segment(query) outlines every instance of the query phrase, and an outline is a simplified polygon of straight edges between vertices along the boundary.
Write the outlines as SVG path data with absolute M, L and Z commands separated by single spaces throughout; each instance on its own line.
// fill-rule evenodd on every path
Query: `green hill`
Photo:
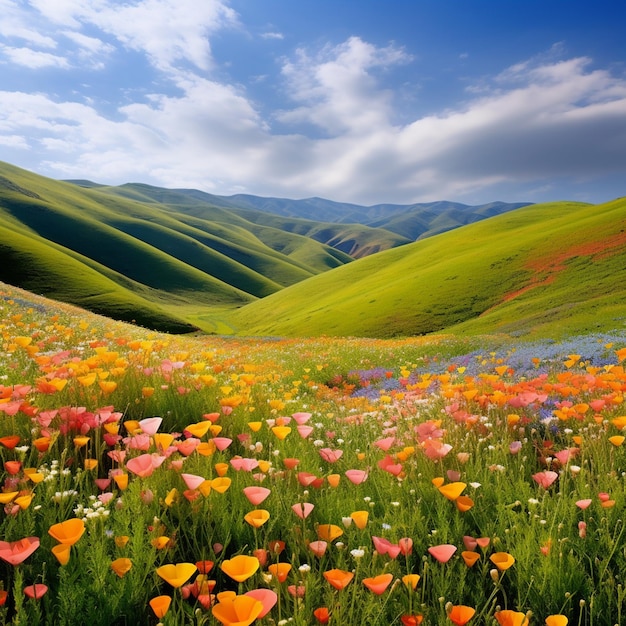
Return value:
M 209 331 L 229 331 L 221 322 L 221 310 L 236 307 L 353 260 L 349 255 L 304 236 L 249 222 L 227 209 L 216 207 L 177 192 L 138 185 L 108 187 L 85 181 L 74 183 L 54 181 L 0 162 L 0 280 L 117 318 L 164 330 L 183 332 L 199 327 Z M 192 215 L 194 206 L 203 216 Z M 207 312 L 218 311 L 217 318 Z
M 626 199 L 622 198 L 602 205 L 562 202 L 528 206 L 402 247 L 382 252 L 313 278 L 241 308 L 230 319 L 241 333 L 264 335 L 343 335 L 381 337 L 421 334 L 444 330 L 462 333 L 488 333 L 501 332 L 534 336 L 555 336 L 591 330 L 623 328 L 626 320 Z

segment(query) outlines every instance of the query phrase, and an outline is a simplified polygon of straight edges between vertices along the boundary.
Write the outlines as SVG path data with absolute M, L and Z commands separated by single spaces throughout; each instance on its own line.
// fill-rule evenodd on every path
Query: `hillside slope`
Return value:
M 85 182 L 83 186 L 49 179 L 0 162 L 0 280 L 126 321 L 135 320 L 144 325 L 158 329 L 181 332 L 193 330 L 207 308 L 232 308 L 267 295 L 326 270 L 353 261 L 349 255 L 304 236 L 253 224 L 227 210 L 216 208 L 208 218 L 197 217 L 160 203 L 139 188 L 133 188 L 128 194 L 110 191 L 114 189 Z M 203 328 L 214 331 L 216 326 L 209 322 Z
M 563 202 L 529 206 L 405 246 L 362 259 L 243 307 L 229 319 L 241 333 L 264 335 L 335 335 L 385 337 L 428 333 L 445 329 L 467 333 L 501 332 L 552 336 L 605 328 L 623 328 L 626 317 L 626 199 L 622 198 L 602 205 Z

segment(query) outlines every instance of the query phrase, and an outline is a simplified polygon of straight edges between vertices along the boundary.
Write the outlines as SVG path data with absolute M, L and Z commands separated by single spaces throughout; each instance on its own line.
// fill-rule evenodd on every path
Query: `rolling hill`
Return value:
M 600 205 L 561 202 L 529 206 L 398 248 L 386 251 L 315 277 L 239 309 L 229 319 L 241 333 L 264 335 L 344 335 L 378 337 L 406 336 L 442 331 L 461 333 L 505 333 L 530 336 L 558 336 L 591 330 L 624 328 L 626 320 L 626 198 Z
M 54 181 L 0 162 L 0 281 L 108 316 L 169 332 L 204 332 L 294 336 L 331 335 L 387 337 L 441 332 L 551 336 L 624 327 L 626 308 L 626 198 L 600 205 L 566 202 L 537 205 L 492 204 L 473 207 L 447 202 L 411 206 L 379 205 L 361 219 L 371 224 L 341 222 L 342 218 L 360 207 L 316 199 L 301 202 L 337 209 L 335 222 L 307 220 L 301 217 L 270 214 L 265 210 L 277 203 L 287 212 L 286 201 L 265 198 L 265 209 L 253 208 L 264 200 L 254 197 L 223 198 L 195 190 L 165 189 L 135 183 L 112 187 L 86 181 Z
M 0 280 L 116 318 L 171 332 L 187 332 L 197 327 L 194 314 L 203 315 L 207 308 L 238 306 L 351 260 L 350 256 L 305 237 L 266 228 L 263 236 L 274 243 L 273 248 L 248 230 L 243 219 L 228 214 L 222 219 L 209 220 L 178 213 L 172 208 L 155 202 L 126 198 L 98 186 L 84 187 L 48 179 L 5 164 L 0 164 Z

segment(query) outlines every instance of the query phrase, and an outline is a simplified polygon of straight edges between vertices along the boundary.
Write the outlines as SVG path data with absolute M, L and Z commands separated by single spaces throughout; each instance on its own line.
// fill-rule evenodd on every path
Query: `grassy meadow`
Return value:
M 576 334 L 558 341 L 513 341 L 505 335 L 432 335 L 402 339 L 237 337 L 166 335 L 121 323 L 0 284 L 0 449 L 2 472 L 0 527 L 0 622 L 9 624 L 178 625 L 372 625 L 607 626 L 624 623 L 626 554 L 624 518 L 626 347 L 623 331 Z

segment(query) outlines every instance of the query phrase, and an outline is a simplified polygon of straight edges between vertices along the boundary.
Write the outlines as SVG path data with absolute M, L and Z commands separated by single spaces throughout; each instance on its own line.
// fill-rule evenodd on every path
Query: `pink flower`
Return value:
M 368 477 L 367 471 L 355 469 L 352 469 L 345 472 L 346 477 L 354 484 L 360 484 L 366 481 Z
M 263 609 L 258 616 L 258 619 L 262 619 L 274 606 L 277 602 L 278 596 L 273 590 L 259 588 L 246 592 L 244 595 L 252 597 L 263 604 Z
M 520 441 L 514 441 L 509 444 L 509 452 L 513 455 L 515 455 L 519 453 L 522 448 L 522 442 Z
M 400 554 L 401 550 L 400 546 L 396 544 L 392 544 L 389 540 L 380 537 L 372 536 L 372 540 L 375 548 L 379 555 L 383 555 L 388 554 L 390 558 L 395 559 Z
M 323 460 L 327 461 L 329 463 L 334 463 L 340 459 L 343 454 L 343 450 L 333 450 L 329 448 L 322 448 L 318 451 Z
M 197 489 L 205 481 L 204 477 L 196 475 L 185 473 L 180 474 L 189 490 L 193 490 Z
M 422 445 L 425 455 L 432 460 L 438 460 L 444 457 L 451 451 L 452 447 L 450 444 L 446 444 L 441 441 L 434 439 L 428 439 L 422 443 Z
M 438 561 L 441 563 L 447 563 L 457 550 L 456 546 L 448 544 L 440 544 L 442 545 L 435 546 L 428 548 L 428 552 Z
M 0 558 L 14 566 L 20 564 L 27 558 L 39 547 L 40 543 L 39 538 L 35 537 L 28 537 L 17 541 L 11 542 L 0 541 Z
M 557 473 L 553 471 L 545 471 L 537 473 L 532 476 L 533 478 L 542 488 L 547 489 L 555 482 L 558 477 Z
M 405 556 L 412 554 L 413 544 L 413 539 L 405 537 L 398 540 L 398 545 L 400 549 L 401 554 Z
M 395 443 L 395 436 L 391 436 L 375 441 L 373 445 L 384 451 L 388 451 Z
M 258 467 L 258 460 L 251 458 L 233 457 L 230 461 L 231 466 L 237 471 L 245 471 L 249 472 Z
M 142 432 L 148 435 L 154 435 L 158 430 L 162 422 L 162 417 L 152 417 L 143 419 L 139 422 Z
M 263 502 L 270 494 L 271 490 L 267 488 L 258 486 L 248 486 L 243 489 L 244 494 L 249 501 L 252 505 L 256 506 Z
M 32 599 L 38 600 L 48 591 L 48 587 L 44 584 L 39 583 L 25 587 L 23 591 L 26 596 Z
M 314 504 L 306 502 L 308 503 L 299 503 L 292 505 L 292 509 L 296 515 L 302 519 L 305 519 L 311 513 L 314 508 Z
M 319 557 L 323 556 L 326 551 L 328 545 L 326 541 L 320 540 L 310 542 L 308 546 L 315 556 Z

